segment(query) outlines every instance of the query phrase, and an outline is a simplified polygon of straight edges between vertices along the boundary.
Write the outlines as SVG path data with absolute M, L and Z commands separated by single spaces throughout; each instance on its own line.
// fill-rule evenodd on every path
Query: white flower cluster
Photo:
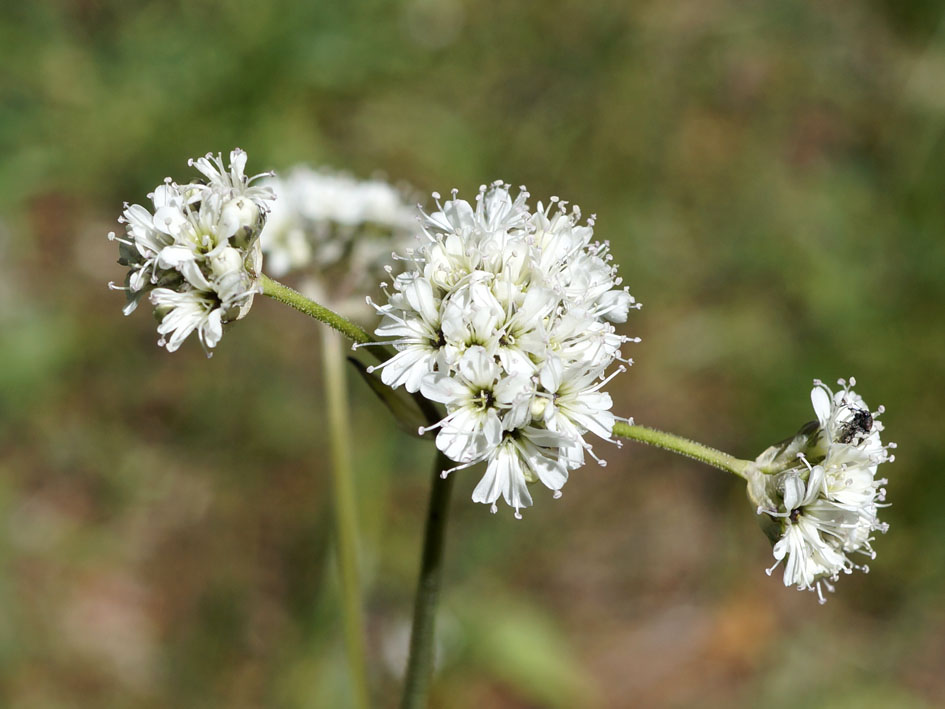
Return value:
M 120 243 L 120 263 L 130 268 L 124 287 L 110 286 L 127 292 L 128 301 L 123 313 L 130 314 L 147 294 L 159 320 L 159 344 L 172 352 L 195 330 L 207 354 L 221 339 L 224 323 L 242 318 L 248 313 L 257 292 L 262 258 L 259 239 L 272 196 L 270 188 L 253 184 L 261 175 L 247 178 L 244 172 L 247 156 L 243 150 L 235 149 L 230 154 L 230 167 L 225 167 L 221 156 L 210 155 L 188 162 L 203 175 L 206 181 L 180 185 L 168 179 L 148 195 L 152 202 L 154 212 L 138 204 L 126 205 L 120 221 L 125 225 L 126 235 L 120 238 L 111 232 L 108 237 Z
M 481 187 L 474 206 L 454 194 L 443 205 L 434 193 L 438 210 L 422 216 L 419 246 L 401 257 L 408 269 L 396 277 L 387 304 L 375 307 L 383 318 L 376 332 L 398 351 L 382 365 L 382 381 L 394 388 L 401 386 L 445 406 L 447 414 L 437 425 L 436 446 L 458 465 L 442 475 L 485 461 L 488 467 L 473 494 L 473 500 L 494 506 L 500 496 L 518 512 L 532 502 L 527 483 L 539 481 L 559 495 L 570 471 L 584 464 L 585 451 L 600 462 L 583 436 L 589 432 L 610 441 L 614 420 L 611 397 L 601 389 L 623 366 L 606 377 L 605 372 L 619 356 L 623 343 L 640 340 L 616 334 L 613 322 L 626 322 L 629 309 L 639 307 L 626 289 L 622 289 L 606 243 L 593 242 L 593 217 L 582 225 L 580 210 L 554 198 L 531 212 L 524 187 L 513 199 L 509 186 L 500 182 Z
M 886 479 L 876 479 L 878 465 L 895 458 L 887 451 L 896 444 L 883 444 L 880 438 L 883 425 L 876 417 L 883 412 L 883 407 L 872 413 L 861 397 L 852 390 L 856 379 L 838 380 L 842 389 L 836 393 L 816 379 L 810 397 L 819 423 L 802 450 L 794 455 L 799 464 L 777 474 L 776 485 L 781 501 L 777 509 L 759 508 L 759 512 L 779 522 L 781 535 L 774 545 L 773 553 L 777 563 L 768 570 L 769 576 L 779 564 L 784 563 L 783 584 L 805 590 L 816 590 L 821 603 L 825 602 L 823 588 L 831 591 L 840 573 L 851 573 L 853 569 L 868 571 L 868 567 L 854 562 L 850 555 L 860 554 L 875 558 L 871 544 L 874 531 L 886 532 L 888 526 L 878 520 L 878 509 L 884 505 Z
M 329 302 L 333 308 L 352 316 L 365 314 L 364 295 L 376 286 L 393 251 L 406 246 L 417 225 L 416 209 L 407 203 L 401 191 L 380 179 L 358 180 L 348 175 L 297 165 L 284 178 L 276 177 L 266 181 L 277 197 L 261 237 L 268 272 L 275 277 L 298 274 L 304 277 L 299 286 L 304 294 L 319 302 Z

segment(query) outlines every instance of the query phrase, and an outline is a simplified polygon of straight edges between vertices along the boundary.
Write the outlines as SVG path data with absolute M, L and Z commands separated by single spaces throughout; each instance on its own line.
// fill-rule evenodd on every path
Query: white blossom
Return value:
M 447 405 L 448 416 L 438 423 L 437 446 L 453 460 L 464 463 L 479 460 L 485 452 L 495 448 L 500 441 L 503 429 L 501 420 L 502 404 L 495 389 L 501 375 L 501 369 L 484 347 L 474 346 L 465 352 L 458 362 L 453 376 L 438 372 L 425 375 L 421 383 L 421 391 L 426 398 Z M 502 385 L 509 380 L 503 378 Z
M 825 589 L 830 591 L 841 573 L 850 573 L 856 568 L 867 572 L 869 567 L 856 561 L 857 556 L 876 557 L 872 545 L 874 531 L 885 532 L 888 526 L 878 520 L 878 510 L 884 506 L 886 479 L 877 478 L 878 465 L 895 458 L 888 452 L 895 444 L 883 444 L 879 436 L 884 427 L 877 417 L 884 411 L 882 406 L 872 413 L 861 397 L 852 390 L 856 380 L 840 381 L 841 390 L 836 393 L 819 381 L 815 381 L 810 397 L 818 420 L 781 448 L 781 457 L 763 454 L 759 459 L 768 469 L 754 471 L 755 483 L 763 475 L 762 484 L 772 489 L 759 504 L 758 511 L 772 521 L 776 536 L 773 552 L 776 563 L 768 572 L 783 564 L 784 585 L 816 591 L 822 603 Z M 793 456 L 794 464 L 788 462 L 787 455 Z
M 391 342 L 399 352 L 386 362 L 382 375 L 382 382 L 394 388 L 404 385 L 409 392 L 418 392 L 424 376 L 438 368 L 446 370 L 447 347 L 441 319 L 440 300 L 435 298 L 435 291 L 429 282 L 419 277 L 399 279 L 400 290 L 391 297 L 392 305 L 376 332 L 379 336 L 396 338 Z M 450 317 L 456 318 L 457 314 L 451 312 Z
M 524 187 L 513 198 L 508 185 L 500 182 L 481 187 L 474 206 L 456 195 L 442 203 L 435 193 L 437 210 L 422 214 L 417 244 L 399 257 L 407 269 L 394 278 L 386 303 L 374 306 L 383 318 L 375 332 L 398 352 L 380 366 L 382 380 L 394 388 L 402 386 L 446 407 L 446 416 L 431 429 L 437 429 L 436 446 L 458 465 L 443 474 L 484 462 L 487 470 L 473 493 L 473 500 L 494 507 L 500 497 L 520 515 L 520 509 L 533 504 L 527 484 L 539 482 L 559 496 L 570 471 L 583 465 L 585 452 L 597 458 L 585 437 L 589 433 L 610 441 L 614 420 L 611 397 L 600 390 L 623 365 L 607 376 L 615 361 L 631 363 L 620 356 L 621 345 L 634 339 L 617 333 L 613 323 L 625 321 L 629 309 L 640 307 L 622 286 L 606 244 L 593 241 L 594 217 L 582 222 L 580 210 L 554 198 L 532 210 Z
M 351 317 L 360 317 L 371 312 L 364 304 L 364 295 L 376 286 L 393 251 L 403 247 L 417 224 L 416 209 L 407 204 L 401 191 L 379 179 L 359 180 L 347 175 L 298 165 L 290 170 L 285 178 L 273 178 L 266 182 L 278 197 L 261 236 L 268 272 L 279 279 L 285 276 L 296 279 L 299 289 L 306 295 Z
M 125 235 L 121 238 L 112 233 L 108 237 L 119 242 L 120 263 L 130 268 L 124 287 L 109 285 L 127 292 L 126 316 L 135 309 L 143 297 L 148 296 L 159 320 L 159 344 L 174 352 L 189 334 L 195 331 L 207 354 L 220 341 L 225 323 L 245 317 L 251 307 L 254 295 L 258 292 L 262 261 L 259 238 L 273 196 L 268 188 L 254 184 L 261 176 L 245 177 L 246 152 L 235 148 L 230 154 L 230 167 L 226 168 L 220 155 L 209 155 L 190 162 L 208 181 L 180 185 L 168 179 L 150 194 L 152 209 L 136 204 L 126 206 L 119 222 L 125 224 Z
M 516 517 L 520 518 L 520 508 L 531 506 L 532 500 L 527 484 L 539 481 L 554 492 L 555 498 L 560 497 L 562 487 L 568 479 L 569 461 L 558 453 L 570 443 L 564 436 L 531 425 L 504 432 L 502 439 L 488 457 L 486 472 L 474 490 L 472 497 L 473 501 L 491 505 L 492 512 L 496 511 L 495 501 L 501 496 L 508 505 L 514 508 Z
M 182 343 L 192 332 L 197 331 L 200 341 L 208 348 L 214 348 L 222 336 L 222 310 L 215 299 L 205 291 L 193 290 L 177 291 L 166 288 L 157 288 L 152 291 L 150 298 L 161 320 L 158 331 L 169 352 L 176 351 Z

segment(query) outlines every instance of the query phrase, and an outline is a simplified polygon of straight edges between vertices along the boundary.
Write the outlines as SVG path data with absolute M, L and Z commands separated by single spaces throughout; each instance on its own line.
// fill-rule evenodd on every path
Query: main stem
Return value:
M 341 587 L 343 624 L 348 662 L 354 696 L 354 705 L 359 709 L 367 709 L 369 705 L 365 644 L 365 626 L 362 607 L 358 551 L 358 529 L 352 469 L 348 403 L 345 373 L 344 345 L 338 333 L 327 328 L 322 328 L 323 382 L 328 413 L 331 458 L 332 490 L 334 500 L 336 549 Z
M 425 526 L 420 572 L 416 594 L 407 668 L 401 709 L 421 709 L 426 706 L 429 685 L 433 670 L 434 650 L 435 615 L 441 583 L 443 555 L 450 498 L 454 475 L 441 479 L 440 472 L 450 466 L 451 462 L 438 449 L 433 468 L 431 490 Z
M 742 460 L 716 449 L 676 435 L 651 428 L 622 422 L 616 422 L 613 428 L 613 435 L 658 447 L 668 451 L 689 457 L 746 479 L 746 470 L 751 461 Z

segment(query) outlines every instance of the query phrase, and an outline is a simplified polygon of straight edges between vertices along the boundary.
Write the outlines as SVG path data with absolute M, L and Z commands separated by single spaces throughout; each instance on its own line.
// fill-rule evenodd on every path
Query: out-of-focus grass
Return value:
M 945 45 L 939 8 L 932 2 L 807 3 L 803 2 L 471 3 L 454 0 L 232 3 L 91 1 L 6 4 L 0 14 L 0 554 L 0 705 L 12 707 L 343 706 L 347 699 L 330 545 L 315 326 L 272 302 L 259 302 L 207 361 L 193 342 L 173 356 L 159 350 L 146 312 L 125 320 L 104 282 L 122 276 L 108 233 L 124 200 L 139 201 L 166 174 L 185 177 L 187 157 L 240 145 L 257 171 L 305 160 L 409 181 L 423 189 L 465 191 L 496 178 L 527 184 L 537 199 L 556 193 L 593 212 L 643 310 L 631 319 L 636 366 L 613 386 L 619 411 L 750 457 L 809 418 L 809 379 L 856 375 L 867 401 L 887 404 L 886 434 L 901 447 L 888 470 L 891 526 L 869 575 L 845 577 L 825 608 L 762 574 L 771 557 L 736 481 L 646 449 L 608 450 L 609 466 L 578 471 L 557 503 L 541 493 L 522 523 L 469 503 L 475 473 L 460 480 L 450 535 L 437 706 L 934 706 L 945 702 L 945 515 L 941 419 L 945 342 Z M 373 668 L 379 704 L 393 704 L 418 553 L 430 450 L 396 432 L 361 383 L 352 381 Z

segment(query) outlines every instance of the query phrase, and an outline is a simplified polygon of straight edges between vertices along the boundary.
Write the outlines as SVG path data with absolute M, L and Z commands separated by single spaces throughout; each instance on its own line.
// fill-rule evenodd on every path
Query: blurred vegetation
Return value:
M 890 525 L 870 574 L 845 577 L 825 607 L 763 575 L 771 555 L 736 479 L 630 444 L 574 475 L 560 502 L 540 493 L 522 522 L 468 502 L 476 474 L 460 480 L 450 534 L 436 707 L 920 707 L 945 705 L 945 485 L 940 398 L 945 382 L 945 32 L 940 3 L 928 1 L 677 0 L 507 3 L 490 0 L 161 2 L 134 0 L 45 0 L 0 8 L 0 633 L 0 705 L 17 709 L 72 707 L 336 707 L 348 702 L 331 549 L 315 325 L 273 302 L 258 302 L 208 361 L 194 342 L 172 356 L 161 350 L 146 312 L 125 319 L 105 282 L 122 278 L 109 232 L 124 200 L 139 201 L 165 175 L 185 178 L 189 156 L 244 147 L 256 171 L 308 162 L 407 180 L 423 190 L 464 190 L 501 177 L 542 197 L 556 193 L 593 212 L 643 310 L 631 319 L 637 365 L 615 386 L 618 411 L 749 457 L 810 419 L 809 381 L 856 374 L 867 402 L 887 404 L 886 435 L 901 445 L 889 472 Z M 395 701 L 417 561 L 431 451 L 395 431 L 362 383 L 352 379 L 372 658 L 379 707 Z

